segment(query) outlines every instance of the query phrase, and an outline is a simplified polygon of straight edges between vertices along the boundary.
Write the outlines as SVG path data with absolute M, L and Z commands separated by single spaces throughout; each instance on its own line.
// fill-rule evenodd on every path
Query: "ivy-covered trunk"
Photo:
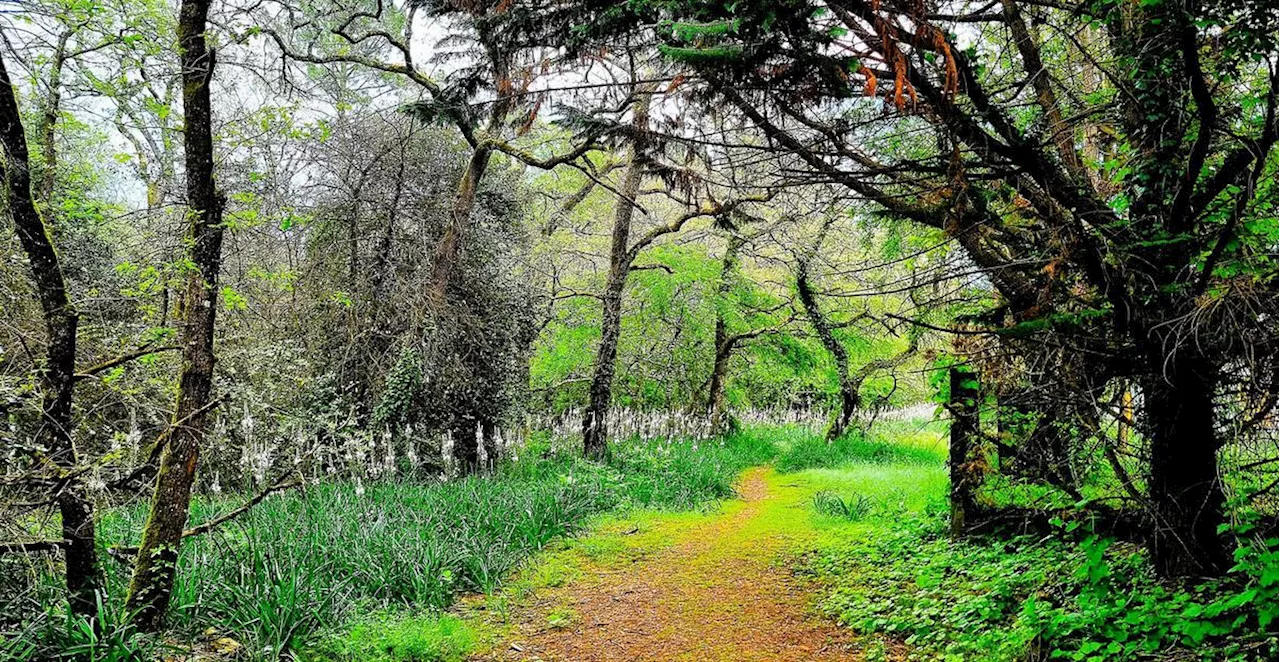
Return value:
M 1202 362 L 1187 359 L 1170 363 L 1164 374 L 1157 374 L 1146 380 L 1143 391 L 1145 423 L 1150 445 L 1149 496 L 1155 521 L 1150 542 L 1153 562 L 1162 576 L 1215 576 L 1229 568 L 1229 556 L 1218 528 L 1223 522 L 1224 496 L 1219 476 L 1216 452 L 1219 445 L 1214 427 L 1214 382 L 1211 368 Z
M 859 405 L 858 388 L 850 378 L 848 353 L 841 342 L 835 336 L 832 327 L 820 308 L 808 274 L 808 259 L 800 259 L 797 266 L 796 279 L 798 296 L 808 319 L 816 334 L 824 347 L 831 355 L 835 363 L 839 388 L 839 406 L 826 433 L 827 440 L 833 440 L 843 435 Z M 816 245 L 821 243 L 821 237 Z
M 437 303 L 442 305 L 446 300 L 448 287 L 461 252 L 463 239 L 470 226 L 470 220 L 474 209 L 477 193 L 491 159 L 492 151 L 487 148 L 480 148 L 472 151 L 455 195 L 449 223 L 433 256 L 431 282 L 432 293 Z
M 60 487 L 55 498 L 61 518 L 66 583 L 72 612 L 86 616 L 96 615 L 98 593 L 102 583 L 95 541 L 94 505 L 87 497 L 81 480 L 79 463 L 72 437 L 78 314 L 70 300 L 61 262 L 43 218 L 33 199 L 27 141 L 13 85 L 2 58 L 0 58 L 0 139 L 4 152 L 5 199 L 21 245 L 29 261 L 46 328 L 48 342 L 45 363 L 40 374 L 42 397 L 42 419 L 36 438 L 46 448 Z
M 481 467 L 479 451 L 480 447 L 479 434 L 475 421 L 470 419 L 462 419 L 462 421 L 451 428 L 450 433 L 452 440 L 452 456 L 457 470 L 464 475 L 475 474 Z
M 1124 120 L 1136 154 L 1125 186 L 1132 203 L 1124 230 L 1125 246 L 1132 255 L 1132 295 L 1115 312 L 1117 323 L 1145 353 L 1142 408 L 1149 445 L 1150 546 L 1157 573 L 1167 577 L 1218 575 L 1228 569 L 1226 546 L 1217 526 L 1224 521 L 1224 498 L 1218 475 L 1217 451 L 1220 446 L 1215 424 L 1216 367 L 1200 353 L 1201 338 L 1184 335 L 1183 320 L 1199 309 L 1197 279 L 1202 269 L 1196 235 L 1212 236 L 1221 230 L 1207 231 L 1195 210 L 1208 203 L 1197 203 L 1197 182 L 1208 160 L 1219 125 L 1218 109 L 1202 67 L 1196 33 L 1188 6 L 1178 3 L 1144 3 L 1129 19 L 1109 25 L 1119 52 L 1132 64 L 1133 93 L 1126 97 Z
M 967 366 L 955 366 L 950 369 L 949 378 L 950 394 L 948 408 L 951 418 L 949 438 L 950 512 L 950 528 L 952 535 L 959 535 L 963 533 L 975 514 L 976 504 L 974 493 L 981 478 L 975 471 L 971 455 L 974 440 L 979 431 L 978 404 L 980 393 L 977 375 Z
M 188 518 L 191 493 L 212 400 L 217 289 L 223 234 L 222 213 L 224 201 L 214 181 L 213 145 L 210 86 L 215 64 L 215 52 L 207 46 L 206 33 L 210 0 L 182 0 L 178 28 L 185 115 L 184 135 L 192 270 L 187 279 L 184 302 L 183 357 L 173 429 L 161 459 L 148 519 L 144 530 L 127 599 L 127 608 L 139 628 L 150 632 L 159 628 L 170 601 L 180 545 Z

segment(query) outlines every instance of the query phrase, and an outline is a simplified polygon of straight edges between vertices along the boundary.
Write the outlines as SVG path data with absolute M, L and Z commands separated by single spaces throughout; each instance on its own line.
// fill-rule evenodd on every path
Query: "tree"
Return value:
M 797 257 L 795 278 L 798 297 L 806 316 L 823 346 L 831 355 L 834 362 L 839 388 L 839 404 L 826 434 L 828 440 L 833 440 L 843 435 L 858 407 L 858 397 L 857 386 L 851 381 L 848 352 L 834 333 L 833 327 L 820 308 L 809 274 L 810 263 L 835 219 L 829 217 L 823 224 L 811 250 Z
M 709 97 L 731 106 L 769 141 L 790 153 L 807 177 L 840 183 L 895 218 L 948 231 L 1004 298 L 986 327 L 1002 336 L 1037 336 L 1020 351 L 1043 351 L 1050 345 L 1074 351 L 1072 366 L 1047 372 L 1062 385 L 1067 372 L 1083 370 L 1094 384 L 1130 377 L 1143 383 L 1142 418 L 1149 443 L 1150 546 L 1162 575 L 1215 574 L 1227 567 L 1217 453 L 1226 442 L 1215 423 L 1270 407 L 1276 361 L 1276 268 L 1268 242 L 1276 206 L 1274 189 L 1262 175 L 1274 166 L 1276 135 L 1275 10 L 1260 3 L 1129 3 L 1107 0 L 1066 10 L 1015 0 L 1002 3 L 1001 11 L 944 16 L 910 3 L 837 0 L 818 10 L 808 5 L 648 5 L 672 11 L 678 28 L 659 32 L 657 48 L 701 77 Z M 1037 39 L 1032 24 L 1072 36 L 1102 25 L 1105 38 L 1066 41 L 1065 52 L 1051 52 Z M 1073 73 L 1087 63 L 1103 76 L 1079 111 L 1064 111 L 1063 98 L 1080 98 Z M 981 24 L 987 36 L 966 48 L 952 24 Z M 1097 396 L 1090 390 L 1070 392 L 1082 400 Z M 1235 26 L 1226 40 L 1216 35 L 1226 25 Z
M 607 415 L 611 406 L 613 378 L 622 318 L 622 300 L 628 274 L 635 256 L 629 244 L 632 220 L 645 168 L 649 114 L 653 89 L 639 89 L 632 104 L 632 122 L 633 132 L 622 183 L 615 206 L 615 216 L 611 234 L 608 275 L 602 298 L 601 339 L 597 349 L 594 372 L 589 393 L 589 404 L 584 412 L 583 425 L 583 447 L 585 457 L 600 460 L 606 458 L 608 447 Z
M 174 427 L 160 461 L 150 512 L 136 560 L 126 605 L 143 631 L 159 628 L 172 594 L 177 558 L 189 512 L 189 504 L 209 412 L 213 405 L 214 338 L 222 241 L 224 231 L 222 214 L 225 201 L 214 180 L 213 127 L 210 87 L 215 67 L 215 54 L 206 41 L 210 0 L 184 0 L 179 9 L 178 33 L 183 86 L 185 157 L 190 228 L 190 258 L 193 270 L 188 275 L 184 300 L 183 354 Z
M 469 149 L 467 165 L 458 178 L 453 196 L 451 220 L 432 252 L 431 277 L 428 291 L 439 319 L 477 319 L 481 311 L 470 310 L 457 275 L 467 234 L 473 225 L 477 197 L 495 155 L 504 154 L 530 166 L 545 169 L 575 162 L 593 149 L 601 132 L 611 127 L 590 126 L 566 152 L 544 157 L 513 145 L 507 137 L 524 135 L 536 121 L 542 97 L 529 91 L 536 78 L 547 71 L 555 54 L 544 45 L 544 8 L 533 4 L 498 2 L 463 4 L 425 0 L 408 3 L 404 15 L 385 3 L 321 5 L 301 11 L 285 6 L 277 18 L 286 20 L 282 26 L 264 31 L 289 61 L 329 65 L 350 64 L 402 77 L 421 91 L 421 98 L 405 106 L 427 125 L 444 124 L 455 128 Z M 441 56 L 455 67 L 442 81 L 426 73 L 413 56 L 412 41 L 416 15 L 448 23 Z M 478 440 L 467 425 L 452 429 L 455 459 L 464 472 L 478 469 Z M 487 411 L 475 410 L 463 416 L 485 430 L 496 430 L 496 422 Z M 491 357 L 479 352 L 467 352 L 467 360 L 482 364 Z M 474 365 L 469 371 L 493 373 L 501 368 L 494 365 Z M 397 29 L 388 30 L 380 23 L 388 23 Z M 460 43 L 474 48 L 458 49 Z M 276 25 L 280 20 L 263 20 Z
M 61 518 L 62 540 L 52 546 L 63 548 L 66 580 L 72 612 L 86 616 L 96 616 L 102 580 L 97 553 L 93 503 L 85 495 L 80 462 L 72 436 L 75 428 L 72 405 L 76 380 L 76 350 L 79 316 L 70 298 L 60 258 L 37 205 L 31 182 L 31 169 L 25 132 L 13 82 L 0 56 L 0 139 L 4 152 L 5 199 L 17 234 L 30 265 L 43 315 L 47 337 L 45 363 L 40 372 L 42 396 L 42 414 L 36 443 L 48 449 L 46 461 L 54 466 L 52 490 Z
M 717 311 L 714 334 L 714 357 L 712 371 L 708 385 L 707 412 L 714 431 L 728 431 L 737 426 L 726 409 L 725 394 L 729 362 L 735 347 L 740 343 L 764 331 L 753 331 L 731 334 L 727 320 L 729 300 L 740 259 L 740 253 L 747 242 L 747 238 L 736 232 L 728 235 L 722 261 L 720 278 L 717 284 Z

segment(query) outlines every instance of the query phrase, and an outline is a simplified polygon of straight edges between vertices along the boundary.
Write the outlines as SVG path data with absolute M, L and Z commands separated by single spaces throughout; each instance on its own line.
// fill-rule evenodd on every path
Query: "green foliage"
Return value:
M 1025 632 L 1008 632 L 1008 613 L 1015 612 L 1020 600 L 1047 581 L 1046 573 L 1058 568 L 1061 550 L 1039 548 L 1039 556 L 1007 554 L 1003 546 L 990 548 L 957 544 L 934 533 L 939 527 L 917 521 L 904 530 L 878 530 L 838 548 L 829 549 L 813 561 L 812 570 L 837 585 L 821 608 L 857 631 L 900 639 L 921 652 L 917 656 L 923 659 L 947 656 L 962 660 L 977 656 L 987 659 L 1013 659 L 1018 649 L 1035 637 Z
M 326 483 L 270 498 L 229 525 L 186 542 L 179 557 L 174 602 L 168 622 L 180 632 L 196 633 L 212 627 L 238 641 L 257 659 L 275 659 L 312 646 L 321 660 L 451 660 L 464 653 L 473 636 L 448 619 L 421 616 L 421 611 L 446 609 L 460 592 L 492 592 L 520 563 L 552 541 L 575 534 L 596 514 L 618 509 L 693 509 L 733 495 L 733 482 L 741 470 L 768 462 L 777 452 L 768 430 L 746 430 L 721 440 L 702 442 L 668 439 L 618 441 L 609 465 L 580 460 L 576 448 L 558 453 L 547 439 L 533 443 L 493 476 L 467 478 L 443 483 L 381 482 L 373 485 Z M 0 643 L 18 659 L 46 659 L 55 651 L 140 651 L 145 643 L 111 621 L 94 640 L 89 625 L 49 614 L 40 630 Z M 146 511 L 136 507 L 103 514 L 99 534 L 106 545 L 132 544 Z M 242 495 L 194 502 L 192 521 L 204 521 L 241 504 Z M 118 563 L 107 568 L 112 573 L 108 615 L 120 603 L 129 568 Z M 377 649 L 390 657 L 365 657 Z M 370 621 L 362 614 L 387 611 Z
M 379 612 L 360 619 L 347 630 L 323 638 L 319 644 L 304 651 L 297 658 L 304 661 L 325 662 L 458 662 L 474 649 L 479 636 L 470 626 L 454 616 L 431 614 L 421 616 Z
M 422 386 L 423 379 L 421 359 L 417 351 L 405 347 L 385 378 L 381 396 L 374 409 L 374 421 L 380 425 L 401 426 L 411 422 L 415 413 L 415 404 Z
M 742 46 L 733 44 L 703 48 L 689 47 L 679 47 L 662 44 L 657 47 L 663 55 L 674 60 L 690 63 L 722 61 L 733 59 L 741 56 L 743 50 Z
M 139 633 L 133 629 L 120 606 L 111 602 L 104 602 L 99 598 L 97 619 L 75 614 L 64 606 L 61 613 L 48 619 L 36 629 L 21 636 L 0 639 L 0 659 L 17 661 L 54 659 L 78 662 L 130 662 L 151 659 L 166 650 L 166 646 L 151 636 Z
M 691 42 L 701 39 L 724 36 L 737 31 L 737 21 L 731 20 L 700 23 L 680 21 L 670 22 L 661 27 L 670 30 L 673 36 L 684 42 Z
M 624 503 L 637 506 L 688 509 L 708 502 L 712 499 L 727 498 L 733 495 L 733 482 L 742 470 L 768 462 L 777 452 L 766 430 L 741 430 L 723 439 L 694 442 L 662 439 L 621 442 L 615 445 L 615 455 L 610 464 L 621 472 L 625 480 Z
M 1131 659 L 1159 655 L 1180 659 L 1245 660 L 1275 657 L 1276 541 L 1243 545 L 1237 553 L 1237 565 L 1227 579 L 1184 585 L 1155 580 L 1144 550 L 1090 535 L 1078 543 L 1036 538 L 953 540 L 943 535 L 944 521 L 939 515 L 918 514 L 892 526 L 863 527 L 857 536 L 841 537 L 810 558 L 807 569 L 834 587 L 822 603 L 822 610 L 861 633 L 908 644 L 911 659 L 1062 660 Z
M 813 507 L 819 513 L 852 521 L 857 521 L 862 519 L 871 512 L 874 506 L 874 501 L 864 495 L 856 494 L 845 497 L 831 491 L 823 490 L 813 494 Z
M 836 467 L 855 462 L 871 464 L 935 464 L 940 460 L 935 450 L 893 443 L 878 439 L 868 439 L 857 433 L 851 433 L 831 441 L 815 435 L 803 437 L 783 451 L 777 461 L 779 471 L 791 472 L 820 467 Z

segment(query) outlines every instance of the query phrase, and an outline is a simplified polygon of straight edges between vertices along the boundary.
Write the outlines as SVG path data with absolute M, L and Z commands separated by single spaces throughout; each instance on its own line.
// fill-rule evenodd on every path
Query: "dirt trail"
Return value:
M 675 534 L 673 545 L 619 564 L 591 564 L 563 586 L 537 589 L 508 614 L 515 624 L 504 641 L 480 659 L 580 662 L 686 660 L 695 661 L 818 661 L 859 659 L 851 633 L 808 614 L 808 598 L 788 572 L 775 564 L 779 553 L 795 535 L 796 508 L 807 508 L 808 493 L 780 482 L 770 469 L 760 468 L 747 472 L 737 489 L 744 500 Z

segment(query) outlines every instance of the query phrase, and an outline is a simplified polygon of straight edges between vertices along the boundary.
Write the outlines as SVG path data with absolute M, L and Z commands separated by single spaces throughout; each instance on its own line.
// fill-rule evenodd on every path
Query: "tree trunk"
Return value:
M 1217 527 L 1223 522 L 1224 496 L 1217 469 L 1217 435 L 1214 428 L 1213 379 L 1209 367 L 1184 359 L 1168 363 L 1163 375 L 1158 373 L 1146 381 L 1143 391 L 1143 410 L 1151 454 L 1149 488 L 1155 521 L 1151 544 L 1152 558 L 1158 573 L 1165 577 L 1219 576 L 1228 569 L 1230 556 Z
M 450 224 L 437 247 L 433 257 L 431 281 L 431 291 L 439 302 L 445 301 L 446 291 L 460 255 L 463 239 L 470 226 L 476 195 L 485 174 L 493 152 L 492 148 L 482 147 L 473 150 L 455 196 Z M 477 36 L 487 55 L 495 81 L 500 87 L 511 83 L 511 67 L 508 53 L 495 45 L 495 36 L 489 28 L 482 27 Z M 515 95 L 501 92 L 491 105 L 487 125 L 487 131 L 494 134 L 500 132 L 514 104 Z
M 433 256 L 431 280 L 432 294 L 439 303 L 445 301 L 446 292 L 461 251 L 462 240 L 469 227 L 477 192 L 488 166 L 492 152 L 487 148 L 473 150 L 456 192 L 449 224 Z
M 162 457 L 148 520 L 144 530 L 125 607 L 141 630 L 153 631 L 160 626 L 171 597 L 180 544 L 189 513 L 190 498 L 211 402 L 214 362 L 214 336 L 223 227 L 222 222 L 223 200 L 215 185 L 214 172 L 210 85 L 215 65 L 215 54 L 207 45 L 205 33 L 210 0 L 182 0 L 177 30 L 182 70 L 185 117 L 184 133 L 188 204 L 191 224 L 191 260 L 196 270 L 188 276 L 185 295 L 184 352 L 174 422 L 184 421 L 174 429 Z
M 859 404 L 857 385 L 850 380 L 848 352 L 834 335 L 831 327 L 820 308 L 808 277 L 808 257 L 799 260 L 796 277 L 798 295 L 805 313 L 824 347 L 831 354 L 836 366 L 840 404 L 826 435 L 827 440 L 833 440 L 843 435 Z M 826 225 L 815 244 L 815 252 L 829 225 Z
M 584 456 L 601 461 L 607 456 L 607 416 L 611 401 L 612 387 L 620 333 L 622 301 L 626 281 L 631 265 L 629 238 L 632 217 L 643 174 L 644 162 L 644 136 L 648 129 L 648 119 L 651 93 L 646 91 L 638 95 L 633 106 L 633 126 L 636 133 L 631 145 L 628 164 L 617 203 L 610 248 L 610 268 L 602 302 L 601 340 L 598 348 L 590 390 L 590 399 L 583 421 Z
M 482 440 L 485 452 L 485 470 L 490 472 L 496 469 L 498 465 L 500 457 L 500 449 L 498 443 L 496 422 L 486 419 L 481 424 L 481 430 Z
M 978 434 L 978 406 L 979 392 L 976 374 L 965 366 L 953 366 L 950 371 L 950 400 L 948 408 L 951 415 L 949 454 L 950 492 L 950 526 L 952 535 L 963 534 L 967 522 L 972 518 L 976 504 L 974 493 L 978 480 L 970 457 L 973 438 Z
M 39 200 L 46 206 L 50 203 L 56 183 L 57 167 L 57 124 L 61 110 L 61 77 L 67 58 L 67 46 L 74 30 L 68 29 L 60 34 L 51 62 L 48 83 L 48 95 L 45 101 L 40 127 L 40 142 L 44 168 L 39 189 Z
M 729 361 L 732 355 L 732 348 L 734 344 L 731 340 L 722 336 L 721 323 L 718 319 L 716 333 L 716 351 L 709 389 L 709 415 L 713 433 L 720 434 L 730 431 L 736 426 L 733 418 L 728 414 L 725 398 L 725 385 Z
M 480 460 L 479 455 L 480 441 L 477 437 L 481 434 L 474 421 L 464 419 L 464 421 L 454 426 L 451 433 L 453 443 L 452 454 L 456 467 L 462 475 L 469 475 L 477 472 L 480 467 Z
M 732 288 L 733 276 L 737 269 L 739 253 L 746 242 L 745 238 L 737 234 L 729 234 L 717 291 L 717 311 L 714 335 L 715 354 L 708 395 L 708 410 L 713 432 L 718 433 L 726 432 L 734 427 L 734 421 L 726 412 L 725 391 L 728 366 L 736 342 L 727 330 L 726 309 L 729 305 L 729 296 Z
M 68 478 L 55 498 L 61 515 L 66 580 L 71 608 L 77 614 L 91 616 L 96 614 L 101 578 L 95 543 L 95 521 L 93 507 L 77 474 L 78 460 L 72 436 L 78 314 L 71 302 L 61 264 L 48 230 L 33 200 L 27 143 L 14 88 L 2 58 L 0 58 L 0 137 L 5 155 L 4 174 L 6 199 L 20 243 L 29 260 L 48 335 L 46 362 L 41 372 L 42 420 L 36 439 L 49 449 L 49 457 L 59 473 Z

